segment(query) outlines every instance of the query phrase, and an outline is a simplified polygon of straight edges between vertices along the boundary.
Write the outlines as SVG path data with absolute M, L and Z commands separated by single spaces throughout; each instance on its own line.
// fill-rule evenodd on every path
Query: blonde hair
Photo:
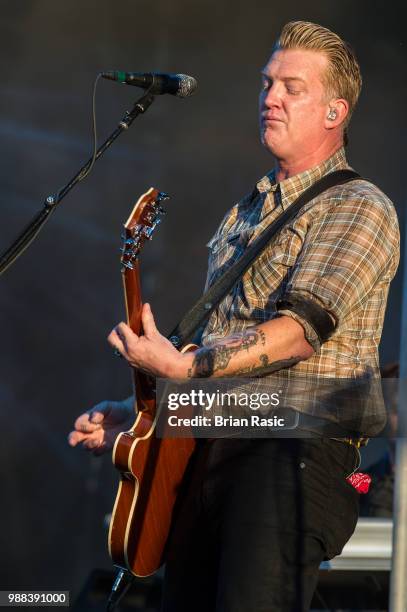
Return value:
M 322 80 L 328 98 L 343 98 L 349 103 L 349 111 L 344 124 L 346 139 L 346 128 L 349 123 L 352 114 L 358 100 L 362 85 L 362 79 L 359 65 L 354 52 L 350 45 L 335 33 L 315 23 L 303 21 L 291 21 L 284 26 L 272 52 L 281 49 L 307 49 L 321 52 L 325 54 L 328 60 L 328 66 Z

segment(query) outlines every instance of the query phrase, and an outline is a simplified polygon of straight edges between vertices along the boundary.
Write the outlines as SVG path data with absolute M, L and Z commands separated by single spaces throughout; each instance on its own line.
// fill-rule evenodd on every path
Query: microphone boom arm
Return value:
M 56 208 L 62 200 L 81 179 L 92 163 L 93 155 L 81 168 L 69 182 L 55 195 L 48 196 L 45 201 L 42 209 L 37 213 L 26 227 L 13 242 L 0 256 L 0 276 L 7 270 L 28 247 L 33 241 Z M 123 118 L 119 123 L 118 126 L 98 149 L 95 158 L 95 163 L 111 145 L 122 132 L 128 129 L 136 118 L 141 114 L 145 113 L 156 97 L 148 91 L 135 102 L 132 109 L 126 112 Z

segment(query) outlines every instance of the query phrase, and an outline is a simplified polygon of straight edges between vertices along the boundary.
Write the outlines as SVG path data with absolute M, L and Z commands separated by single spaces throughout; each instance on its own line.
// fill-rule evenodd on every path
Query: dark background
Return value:
M 111 327 L 124 317 L 119 266 L 120 229 L 137 197 L 152 185 L 172 195 L 165 220 L 146 247 L 142 263 L 144 300 L 151 301 L 160 329 L 167 333 L 204 287 L 206 245 L 225 211 L 250 189 L 274 162 L 258 142 L 257 111 L 259 72 L 283 23 L 294 18 L 316 21 L 337 31 L 355 47 L 364 75 L 364 89 L 350 129 L 349 161 L 361 174 L 372 179 L 394 200 L 404 230 L 406 112 L 406 39 L 400 4 L 369 1 L 278 1 L 175 0 L 139 1 L 73 0 L 4 0 L 0 1 L 1 147 L 0 183 L 1 187 L 0 247 L 2 251 L 41 206 L 43 199 L 66 182 L 89 156 L 91 149 L 90 113 L 92 84 L 97 72 L 110 69 L 183 72 L 199 79 L 199 89 L 193 98 L 182 100 L 163 95 L 97 164 L 92 174 L 66 198 L 33 246 L 1 279 L 0 469 L 1 473 L 0 589 L 79 589 L 93 567 L 110 567 L 103 518 L 112 508 L 117 479 L 108 457 L 98 460 L 68 446 L 65 439 L 77 414 L 103 399 L 126 397 L 130 391 L 130 375 L 124 363 L 114 358 L 105 338 Z M 99 137 L 104 139 L 142 91 L 104 81 L 99 84 L 97 102 Z M 401 296 L 401 270 L 392 286 L 381 350 L 383 363 L 398 358 Z

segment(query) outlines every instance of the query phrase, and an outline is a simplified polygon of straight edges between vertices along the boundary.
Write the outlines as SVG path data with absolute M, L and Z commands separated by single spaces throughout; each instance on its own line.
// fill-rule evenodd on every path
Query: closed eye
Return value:
M 269 89 L 272 85 L 273 84 L 272 80 L 263 76 L 262 79 L 262 89 L 265 90 Z

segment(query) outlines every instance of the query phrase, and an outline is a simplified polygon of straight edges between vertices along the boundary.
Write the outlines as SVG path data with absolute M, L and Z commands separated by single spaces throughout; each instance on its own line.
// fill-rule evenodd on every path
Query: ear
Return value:
M 324 125 L 326 129 L 331 129 L 336 128 L 342 124 L 345 120 L 348 115 L 349 109 L 349 103 L 345 99 L 335 98 L 328 103 L 326 107 L 325 123 Z

